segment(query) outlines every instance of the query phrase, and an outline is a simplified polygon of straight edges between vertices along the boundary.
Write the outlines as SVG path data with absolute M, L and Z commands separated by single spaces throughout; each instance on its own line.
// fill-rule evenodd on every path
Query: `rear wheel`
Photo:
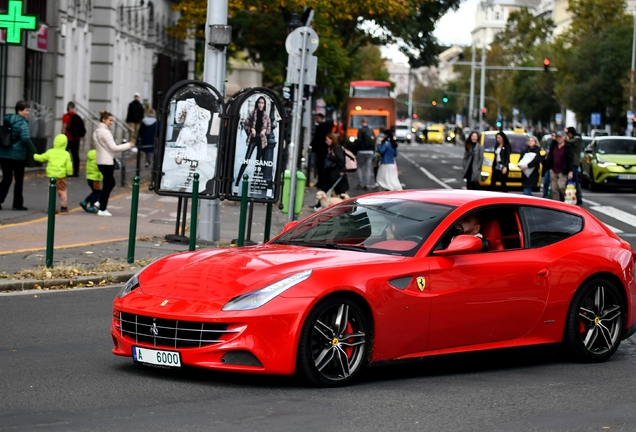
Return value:
M 605 279 L 600 278 L 589 281 L 578 290 L 570 306 L 565 331 L 564 342 L 569 354 L 576 360 L 586 362 L 601 362 L 610 358 L 619 347 L 625 320 L 625 310 L 620 292 L 612 283 Z
M 340 296 L 336 296 L 319 303 L 310 313 L 305 323 L 300 337 L 298 357 L 298 370 L 311 384 L 322 386 L 339 386 L 348 384 L 357 377 L 368 363 L 370 355 L 372 336 L 370 323 L 361 307 L 350 299 Z

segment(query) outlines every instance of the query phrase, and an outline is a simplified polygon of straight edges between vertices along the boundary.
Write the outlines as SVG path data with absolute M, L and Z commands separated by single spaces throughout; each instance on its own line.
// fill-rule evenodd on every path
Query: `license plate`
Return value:
M 160 366 L 175 367 L 181 367 L 180 356 L 179 352 L 170 351 L 156 350 L 132 346 L 133 359 L 138 362 Z
M 521 177 L 521 173 L 510 173 L 508 177 L 511 178 L 519 178 Z
M 618 179 L 623 180 L 636 180 L 636 175 L 630 174 L 628 175 L 618 175 Z

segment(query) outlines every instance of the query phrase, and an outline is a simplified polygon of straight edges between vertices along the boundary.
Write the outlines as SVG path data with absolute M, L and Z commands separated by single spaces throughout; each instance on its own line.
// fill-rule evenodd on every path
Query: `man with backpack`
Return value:
M 357 151 L 356 155 L 357 161 L 357 170 L 358 184 L 355 189 L 367 190 L 374 185 L 371 182 L 371 173 L 372 161 L 376 148 L 376 138 L 373 130 L 369 128 L 367 119 L 363 118 L 361 122 L 361 126 L 358 130 L 357 141 Z
M 86 132 L 84 122 L 80 116 L 75 111 L 75 106 L 74 102 L 69 102 L 67 105 L 67 113 L 62 116 L 62 134 L 65 134 L 68 140 L 67 151 L 72 155 L 73 177 L 79 177 L 79 164 L 80 166 L 79 152 L 80 140 L 85 136 Z

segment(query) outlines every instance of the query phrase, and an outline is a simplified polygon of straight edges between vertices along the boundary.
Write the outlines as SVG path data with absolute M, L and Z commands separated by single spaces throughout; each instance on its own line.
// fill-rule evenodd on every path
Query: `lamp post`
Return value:
M 631 61 L 630 94 L 630 111 L 634 112 L 633 111 L 633 94 L 635 61 L 636 41 L 636 7 L 635 5 L 634 16 L 634 30 L 633 35 L 632 56 Z

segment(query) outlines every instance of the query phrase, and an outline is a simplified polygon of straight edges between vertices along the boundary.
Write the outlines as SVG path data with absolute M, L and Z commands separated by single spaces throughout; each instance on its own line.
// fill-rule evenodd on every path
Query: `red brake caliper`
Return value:
M 353 352 L 353 347 L 348 347 L 344 349 L 344 350 L 348 358 L 350 358 Z M 345 332 L 350 334 L 353 333 L 353 329 L 350 323 L 348 321 L 347 326 Z M 354 339 L 352 337 L 345 340 L 348 343 L 353 343 Z

